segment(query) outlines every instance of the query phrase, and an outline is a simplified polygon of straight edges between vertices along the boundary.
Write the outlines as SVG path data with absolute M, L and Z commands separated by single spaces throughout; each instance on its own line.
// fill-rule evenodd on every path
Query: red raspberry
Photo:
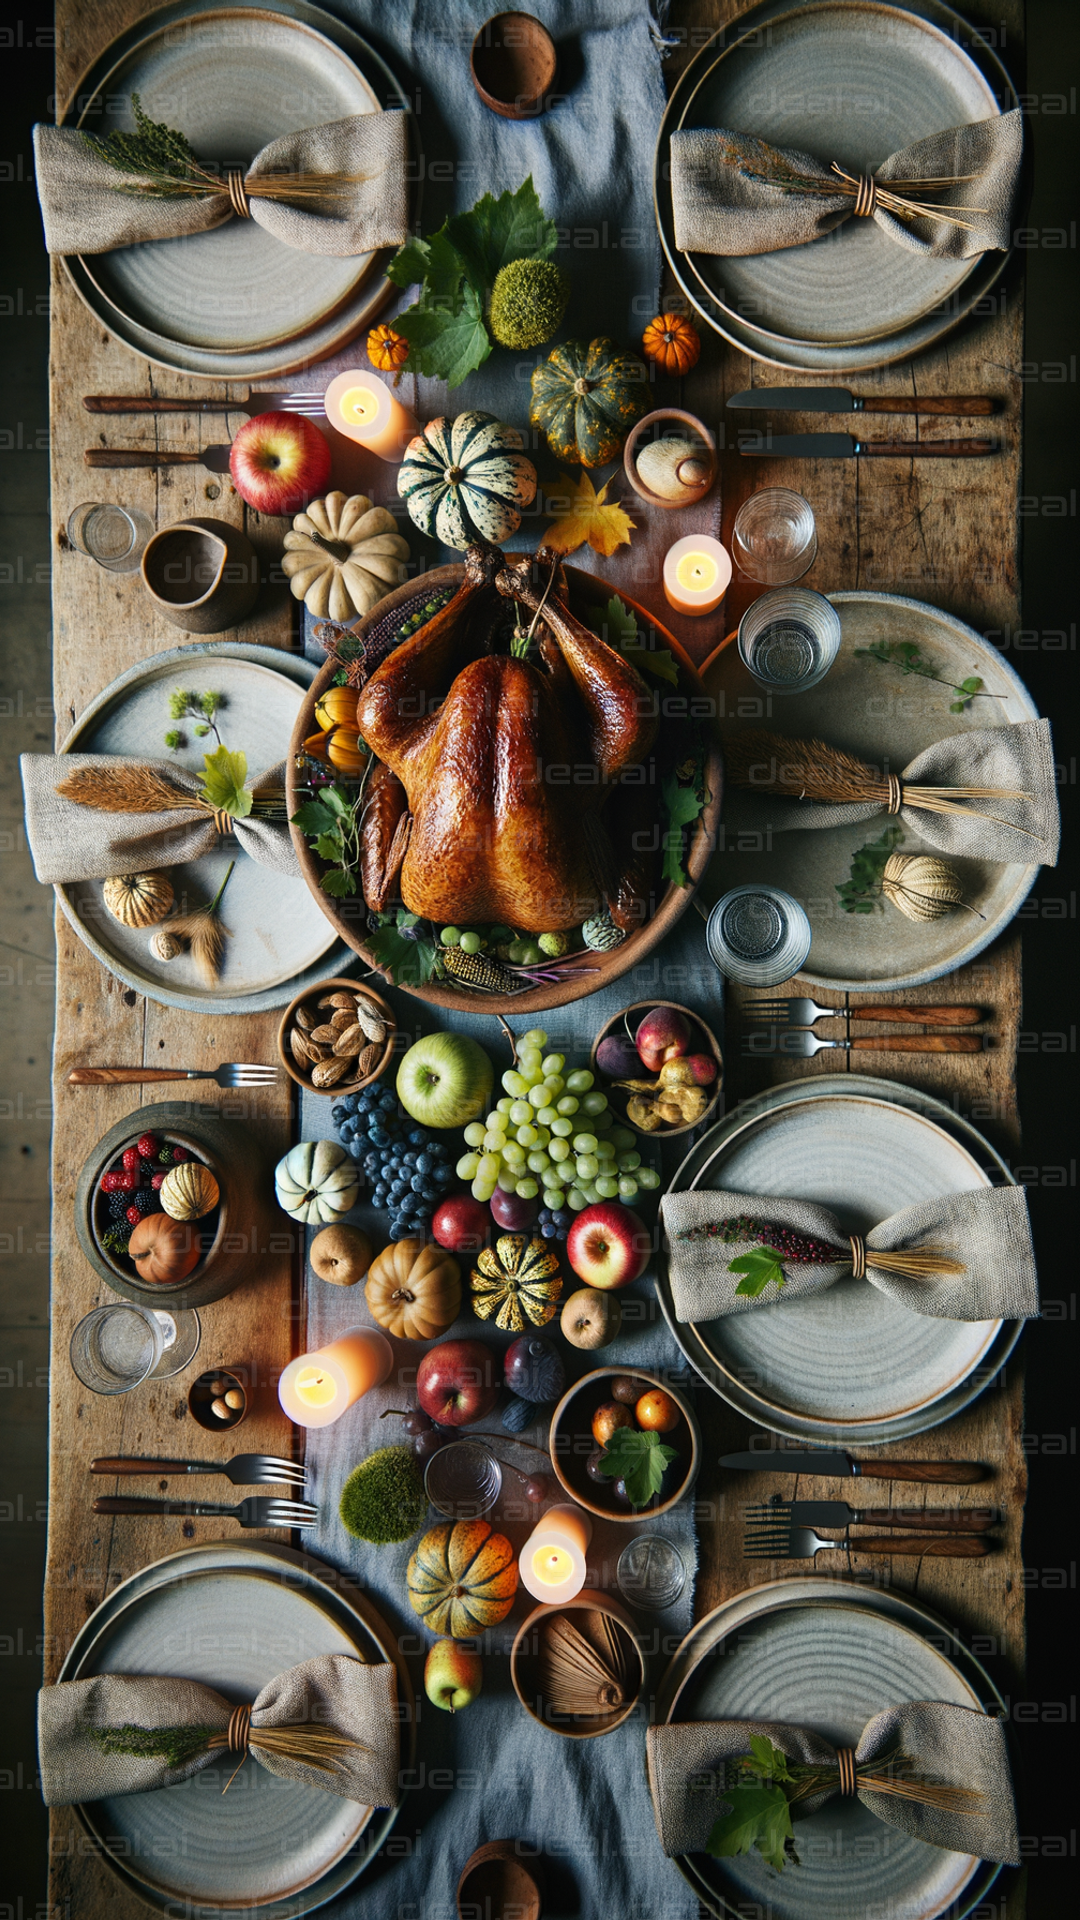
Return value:
M 138 1168 L 140 1156 L 137 1148 L 130 1147 L 122 1154 L 122 1167 L 128 1171 L 133 1171 Z
M 139 1174 L 135 1171 L 125 1171 L 114 1176 L 115 1184 L 114 1190 L 129 1192 L 134 1191 L 139 1185 Z
M 102 1175 L 99 1184 L 101 1192 L 112 1193 L 120 1188 L 120 1176 L 117 1172 L 108 1171 Z
M 137 1152 L 143 1159 L 150 1160 L 156 1158 L 160 1148 L 160 1143 L 154 1134 L 147 1132 L 140 1137 L 137 1143 Z
M 159 1191 L 167 1176 L 164 1171 L 158 1171 L 153 1174 L 150 1183 L 153 1190 Z
M 172 1151 L 172 1157 L 175 1164 L 186 1162 L 189 1158 L 187 1151 L 181 1147 L 174 1147 Z
M 142 1214 L 139 1208 L 133 1205 L 126 1210 L 125 1215 L 126 1220 L 134 1227 L 138 1225 L 142 1218 Z

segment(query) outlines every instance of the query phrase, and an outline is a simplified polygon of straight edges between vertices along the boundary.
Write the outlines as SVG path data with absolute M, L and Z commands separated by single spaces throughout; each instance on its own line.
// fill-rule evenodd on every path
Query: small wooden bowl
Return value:
M 486 1843 L 476 1849 L 463 1868 L 457 1887 L 457 1910 L 460 1920 L 540 1920 L 544 1884 L 538 1861 L 521 1857 L 521 1842 L 517 1840 L 499 1840 Z
M 523 11 L 507 11 L 488 18 L 474 38 L 470 58 L 471 78 L 482 103 L 499 116 L 517 120 L 536 117 L 545 110 L 547 96 L 553 86 L 558 65 L 554 41 L 539 19 Z
M 667 1381 L 634 1365 L 604 1367 L 590 1372 L 573 1384 L 555 1407 L 548 1435 L 552 1466 L 559 1483 L 572 1500 L 595 1517 L 630 1526 L 667 1513 L 687 1495 L 696 1480 L 701 1464 L 702 1441 L 695 1413 L 685 1396 Z M 625 1508 L 618 1504 L 613 1493 L 592 1483 L 585 1471 L 586 1461 L 596 1446 L 590 1426 L 597 1407 L 611 1399 L 610 1382 L 625 1375 L 641 1381 L 641 1394 L 658 1387 L 676 1401 L 685 1424 L 660 1437 L 667 1444 L 675 1445 L 684 1460 L 689 1433 L 689 1459 L 683 1479 L 667 1498 L 642 1508 Z
M 385 1071 L 393 1056 L 396 1039 L 396 1018 L 388 1002 L 368 985 L 342 977 L 321 982 L 295 998 L 286 1009 L 278 1029 L 277 1044 L 280 1059 L 287 1073 L 294 1082 L 306 1090 L 333 1099 L 360 1090 L 379 1078 Z M 317 1012 L 319 1000 L 336 991 L 359 993 L 377 1007 L 387 1025 L 387 1035 L 381 1056 L 373 1070 L 360 1078 L 343 1078 L 331 1088 L 315 1088 L 310 1078 L 304 1075 L 293 1061 L 288 1038 L 298 1008 L 308 1003 Z
M 663 408 L 646 414 L 634 427 L 624 444 L 624 468 L 626 476 L 636 493 L 649 504 L 664 510 L 679 510 L 696 504 L 708 494 L 715 483 L 717 471 L 716 439 L 702 421 L 688 411 L 672 408 Z M 663 438 L 663 434 L 653 435 L 653 429 L 672 423 L 687 429 L 687 437 L 696 437 L 702 444 L 702 455 L 709 468 L 708 478 L 695 487 L 686 488 L 684 494 L 676 499 L 667 499 L 653 492 L 638 476 L 635 461 L 636 451 L 646 437 Z
M 640 1698 L 645 1676 L 644 1661 L 632 1618 L 616 1599 L 596 1591 L 584 1589 L 572 1600 L 553 1605 L 539 1604 L 527 1617 L 514 1639 L 510 1659 L 511 1677 L 517 1697 L 529 1715 L 541 1725 L 564 1738 L 583 1740 L 600 1737 L 618 1727 L 632 1714 Z M 613 1620 L 626 1638 L 629 1680 L 627 1697 L 622 1707 L 610 1714 L 557 1716 L 544 1696 L 539 1677 L 539 1645 L 537 1627 L 553 1615 L 581 1612 L 603 1613 Z
M 254 547 L 243 530 L 221 519 L 197 516 L 159 529 L 149 539 L 139 567 L 145 590 L 166 620 L 185 631 L 203 634 L 219 632 L 241 623 L 251 611 L 260 590 L 260 566 Z
M 251 1391 L 246 1372 L 234 1368 L 219 1367 L 201 1374 L 193 1383 L 188 1393 L 188 1409 L 199 1428 L 212 1432 L 231 1432 L 245 1420 L 251 1405 Z M 231 1417 L 225 1421 L 212 1412 L 212 1401 L 221 1396 L 213 1390 L 211 1383 L 226 1382 L 226 1391 L 237 1389 L 244 1395 L 244 1406 L 236 1411 L 230 1409 Z
M 598 1085 L 606 1090 L 622 1121 L 643 1139 L 660 1142 L 688 1132 L 704 1124 L 714 1110 L 723 1086 L 724 1066 L 722 1053 L 718 1041 L 706 1023 L 692 1010 L 677 1003 L 654 1000 L 633 1003 L 609 1020 L 598 1032 L 590 1056 L 590 1066 L 596 1075 Z M 624 1019 L 637 1013 L 643 1018 L 646 1013 L 658 1007 L 665 1007 L 680 1012 L 703 1037 L 707 1045 L 694 1051 L 710 1052 L 717 1064 L 717 1078 L 712 1084 L 711 1099 L 698 1120 L 677 1126 L 665 1125 L 651 1133 L 637 1126 L 627 1117 L 626 1110 L 630 1096 L 615 1086 L 597 1066 L 597 1050 L 604 1039 L 618 1030 L 626 1032 Z M 647 1068 L 641 1067 L 641 1078 L 649 1077 Z

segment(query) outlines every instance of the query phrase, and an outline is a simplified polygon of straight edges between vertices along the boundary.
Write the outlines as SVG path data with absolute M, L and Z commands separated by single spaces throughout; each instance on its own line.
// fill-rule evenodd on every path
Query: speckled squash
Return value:
M 515 1552 L 506 1536 L 494 1532 L 485 1520 L 438 1524 L 423 1536 L 408 1563 L 407 1584 L 411 1606 L 433 1633 L 459 1639 L 469 1638 L 501 1622 L 512 1609 L 518 1586 L 518 1568 Z
M 218 1205 L 220 1197 L 219 1183 L 211 1170 L 200 1162 L 186 1161 L 172 1168 L 167 1174 L 159 1191 L 159 1196 L 164 1212 L 176 1221 L 185 1222 L 204 1217 Z
M 572 340 L 556 347 L 532 375 L 531 423 L 543 430 L 554 453 L 560 460 L 590 468 L 604 465 L 618 456 L 628 434 L 650 405 L 647 370 L 639 357 L 619 351 L 611 340 L 600 337 L 587 344 Z
M 524 443 L 521 434 L 486 412 L 468 411 L 453 418 L 439 417 L 429 422 L 421 434 L 410 441 L 398 477 L 398 489 L 414 522 L 425 533 L 456 550 L 464 551 L 479 539 L 496 545 L 519 528 L 523 509 L 532 503 L 536 490 L 536 469 L 522 451 Z
M 512 1233 L 499 1236 L 494 1247 L 481 1250 L 471 1277 L 472 1305 L 479 1319 L 493 1319 L 500 1330 L 521 1333 L 528 1322 L 536 1326 L 546 1325 L 555 1315 L 562 1290 L 559 1257 L 542 1238 Z

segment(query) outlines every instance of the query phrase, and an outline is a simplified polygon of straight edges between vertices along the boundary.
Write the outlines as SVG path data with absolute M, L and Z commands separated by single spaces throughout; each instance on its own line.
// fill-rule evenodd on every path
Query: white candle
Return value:
M 421 431 L 418 421 L 395 397 L 376 375 L 359 370 L 349 370 L 338 375 L 331 382 L 324 396 L 324 409 L 331 426 L 385 461 L 401 462 L 409 441 Z
M 393 1349 L 383 1333 L 364 1327 L 350 1330 L 324 1348 L 297 1357 L 284 1369 L 279 1382 L 279 1398 L 282 1408 L 293 1421 L 306 1428 L 324 1427 L 334 1422 L 365 1393 L 385 1380 L 393 1363 Z
M 588 1515 L 575 1506 L 563 1505 L 551 1508 L 543 1515 L 522 1551 L 519 1560 L 519 1572 L 522 1583 L 534 1598 L 548 1604 L 555 1604 L 575 1598 L 584 1585 L 586 1574 L 585 1554 L 592 1538 L 592 1525 Z
M 732 575 L 731 559 L 721 543 L 708 535 L 694 534 L 682 538 L 669 549 L 664 561 L 663 582 L 665 596 L 672 607 L 685 614 L 700 615 L 712 612 L 722 600 Z

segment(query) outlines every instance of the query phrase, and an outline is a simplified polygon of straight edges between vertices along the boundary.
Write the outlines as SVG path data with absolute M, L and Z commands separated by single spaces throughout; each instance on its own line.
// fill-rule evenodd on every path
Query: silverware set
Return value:
M 932 1532 L 922 1535 L 891 1533 L 835 1538 L 821 1536 L 810 1526 L 797 1525 L 791 1520 L 787 1508 L 764 1509 L 776 1515 L 773 1519 L 745 1524 L 743 1540 L 743 1557 L 747 1559 L 813 1559 L 822 1551 L 855 1551 L 895 1557 L 985 1558 L 992 1551 L 992 1545 L 981 1532 Z
M 856 396 L 844 388 L 759 388 L 738 393 L 727 401 L 727 408 L 757 412 L 769 406 L 788 411 L 834 414 L 881 413 L 966 418 L 993 414 L 997 409 L 991 396 Z M 739 438 L 738 452 L 747 457 L 814 458 L 889 457 L 947 458 L 979 458 L 999 452 L 1001 444 L 997 439 L 981 437 L 934 440 L 909 439 L 865 441 L 847 433 L 776 434 L 768 425 L 748 439 Z
M 988 1046 L 988 1036 L 965 1031 L 981 1021 L 984 1013 L 978 1006 L 962 1005 L 827 1007 L 805 997 L 747 1000 L 742 1011 L 746 1025 L 757 1021 L 766 1031 L 743 1034 L 743 1056 L 811 1058 L 820 1050 L 940 1053 L 980 1053 Z M 809 1031 L 818 1021 L 829 1018 L 850 1021 L 871 1021 L 907 1027 L 926 1026 L 936 1029 L 932 1032 L 848 1036 L 843 1038 L 821 1038 Z
M 235 1507 L 215 1503 L 117 1495 L 96 1497 L 91 1509 L 98 1514 L 232 1518 L 244 1528 L 309 1528 L 315 1524 L 319 1510 L 316 1504 L 297 1498 L 270 1496 L 248 1496 Z M 91 1474 L 124 1477 L 147 1475 L 222 1475 L 236 1485 L 278 1484 L 302 1489 L 307 1478 L 304 1465 L 277 1457 L 252 1453 L 235 1456 L 229 1462 L 208 1462 L 144 1456 L 98 1457 L 91 1462 Z

